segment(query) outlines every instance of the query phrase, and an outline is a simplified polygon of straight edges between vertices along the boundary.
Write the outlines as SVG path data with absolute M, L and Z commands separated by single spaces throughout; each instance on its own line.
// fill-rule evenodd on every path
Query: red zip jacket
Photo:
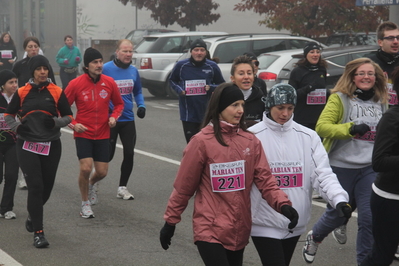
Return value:
M 96 140 L 102 139 L 106 139 L 110 137 L 110 129 L 108 123 L 109 117 L 113 117 L 117 120 L 122 113 L 124 104 L 116 83 L 111 77 L 101 74 L 99 79 L 95 84 L 91 77 L 86 73 L 71 81 L 65 90 L 65 93 L 68 99 L 69 104 L 71 105 L 75 102 L 77 109 L 76 118 L 71 122 L 70 127 L 72 128 L 78 123 L 80 123 L 89 129 L 81 133 L 74 131 L 74 137 L 78 137 Z M 113 113 L 109 116 L 109 104 L 111 100 L 114 106 Z

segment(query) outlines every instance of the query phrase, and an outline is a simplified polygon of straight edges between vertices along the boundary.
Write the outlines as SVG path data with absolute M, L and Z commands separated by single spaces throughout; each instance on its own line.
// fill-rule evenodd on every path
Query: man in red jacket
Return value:
M 78 181 L 82 199 L 82 208 L 80 214 L 82 218 L 94 218 L 94 214 L 90 206 L 98 203 L 96 190 L 93 186 L 107 175 L 109 158 L 109 147 L 110 129 L 116 125 L 116 122 L 122 112 L 124 104 L 117 85 L 112 78 L 102 74 L 103 64 L 103 58 L 101 53 L 97 50 L 90 47 L 85 51 L 84 58 L 84 64 L 83 71 L 86 73 L 71 81 L 65 90 L 70 106 L 75 102 L 77 110 L 76 118 L 71 122 L 70 126 L 74 131 L 74 135 L 78 157 L 80 164 L 80 172 Z M 110 100 L 114 107 L 112 114 L 108 113 Z

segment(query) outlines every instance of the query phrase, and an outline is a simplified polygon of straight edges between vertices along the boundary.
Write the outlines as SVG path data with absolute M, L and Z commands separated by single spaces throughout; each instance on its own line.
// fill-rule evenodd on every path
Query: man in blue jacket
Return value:
M 136 136 L 135 117 L 133 109 L 135 101 L 137 110 L 137 116 L 141 119 L 145 118 L 146 111 L 140 78 L 138 71 L 135 67 L 131 65 L 133 53 L 133 43 L 129 40 L 123 39 L 118 41 L 117 46 L 115 59 L 104 64 L 103 73 L 113 78 L 118 86 L 120 92 L 124 103 L 124 109 L 122 114 L 118 120 L 115 127 L 111 128 L 110 135 L 111 150 L 110 161 L 113 159 L 115 152 L 118 135 L 122 143 L 123 149 L 123 160 L 121 166 L 121 171 L 117 193 L 116 197 L 125 200 L 134 200 L 133 194 L 128 191 L 127 184 L 133 169 L 134 159 L 134 150 L 136 142 Z M 113 104 L 111 103 L 109 108 L 113 109 Z
M 188 143 L 192 136 L 193 136 L 200 131 L 201 123 L 204 117 L 209 98 L 216 87 L 220 84 L 225 82 L 220 69 L 214 61 L 206 59 L 207 49 L 205 42 L 201 39 L 197 39 L 192 44 L 190 48 L 191 56 L 190 58 L 182 60 L 176 63 L 169 79 L 171 87 L 178 93 L 179 97 L 180 120 L 182 121 L 184 133 L 187 143 Z

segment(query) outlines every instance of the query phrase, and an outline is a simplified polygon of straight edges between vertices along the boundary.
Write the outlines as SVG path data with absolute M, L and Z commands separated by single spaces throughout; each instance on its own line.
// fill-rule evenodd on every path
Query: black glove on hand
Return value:
M 25 124 L 26 122 L 26 120 L 24 121 L 18 126 L 16 130 L 17 134 L 22 135 L 26 134 L 26 133 L 30 132 L 30 131 L 29 127 Z
M 344 217 L 349 219 L 351 217 L 352 209 L 348 202 L 341 202 L 337 204 L 336 208 L 339 217 Z
M 54 117 L 48 116 L 46 116 L 43 121 L 45 127 L 49 129 L 53 129 L 55 126 L 55 122 L 53 118 Z
M 368 125 L 363 123 L 364 124 L 354 125 L 352 126 L 350 130 L 350 134 L 353 135 L 360 134 L 358 135 L 362 136 L 366 133 L 371 130 L 369 126 Z
M 309 93 L 315 90 L 316 88 L 316 87 L 310 84 L 305 88 L 306 93 Z
M 169 225 L 166 221 L 163 227 L 160 232 L 160 241 L 161 245 L 164 250 L 167 250 L 171 244 L 171 238 L 173 237 L 175 229 L 175 226 Z
M 137 110 L 137 116 L 142 119 L 145 117 L 146 109 L 145 107 L 139 107 Z
M 281 211 L 284 216 L 288 218 L 291 222 L 288 226 L 289 229 L 291 229 L 295 228 L 298 222 L 299 216 L 297 212 L 292 206 L 288 205 L 284 205 L 281 207 Z

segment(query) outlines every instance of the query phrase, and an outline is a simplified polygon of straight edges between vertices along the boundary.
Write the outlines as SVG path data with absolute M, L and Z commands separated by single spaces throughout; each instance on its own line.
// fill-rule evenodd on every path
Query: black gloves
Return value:
M 48 116 L 46 116 L 43 121 L 44 124 L 46 128 L 51 129 L 53 129 L 55 126 L 55 122 L 53 118 L 54 117 Z
M 337 204 L 336 208 L 339 217 L 344 217 L 349 219 L 351 217 L 352 209 L 348 202 L 341 202 Z
M 291 221 L 291 222 L 288 226 L 289 229 L 293 229 L 297 225 L 299 217 L 298 213 L 297 212 L 292 206 L 288 205 L 283 205 L 281 208 L 281 213 Z
M 23 135 L 31 131 L 27 125 L 24 123 L 26 123 L 26 119 L 25 121 L 21 121 L 23 122 L 17 127 L 16 132 L 17 134 L 22 135 Z
M 167 250 L 171 244 L 171 238 L 173 237 L 175 229 L 175 226 L 169 225 L 166 221 L 163 227 L 160 232 L 160 241 L 161 245 L 164 250 Z
M 362 136 L 366 133 L 371 130 L 369 126 L 368 125 L 363 123 L 364 124 L 354 125 L 352 126 L 349 133 L 352 135 L 360 134 L 358 135 Z
M 315 90 L 316 88 L 316 87 L 310 84 L 306 86 L 305 89 L 306 93 L 309 93 Z
M 137 116 L 142 119 L 145 117 L 146 109 L 147 108 L 140 106 L 142 107 L 138 107 L 137 112 Z

